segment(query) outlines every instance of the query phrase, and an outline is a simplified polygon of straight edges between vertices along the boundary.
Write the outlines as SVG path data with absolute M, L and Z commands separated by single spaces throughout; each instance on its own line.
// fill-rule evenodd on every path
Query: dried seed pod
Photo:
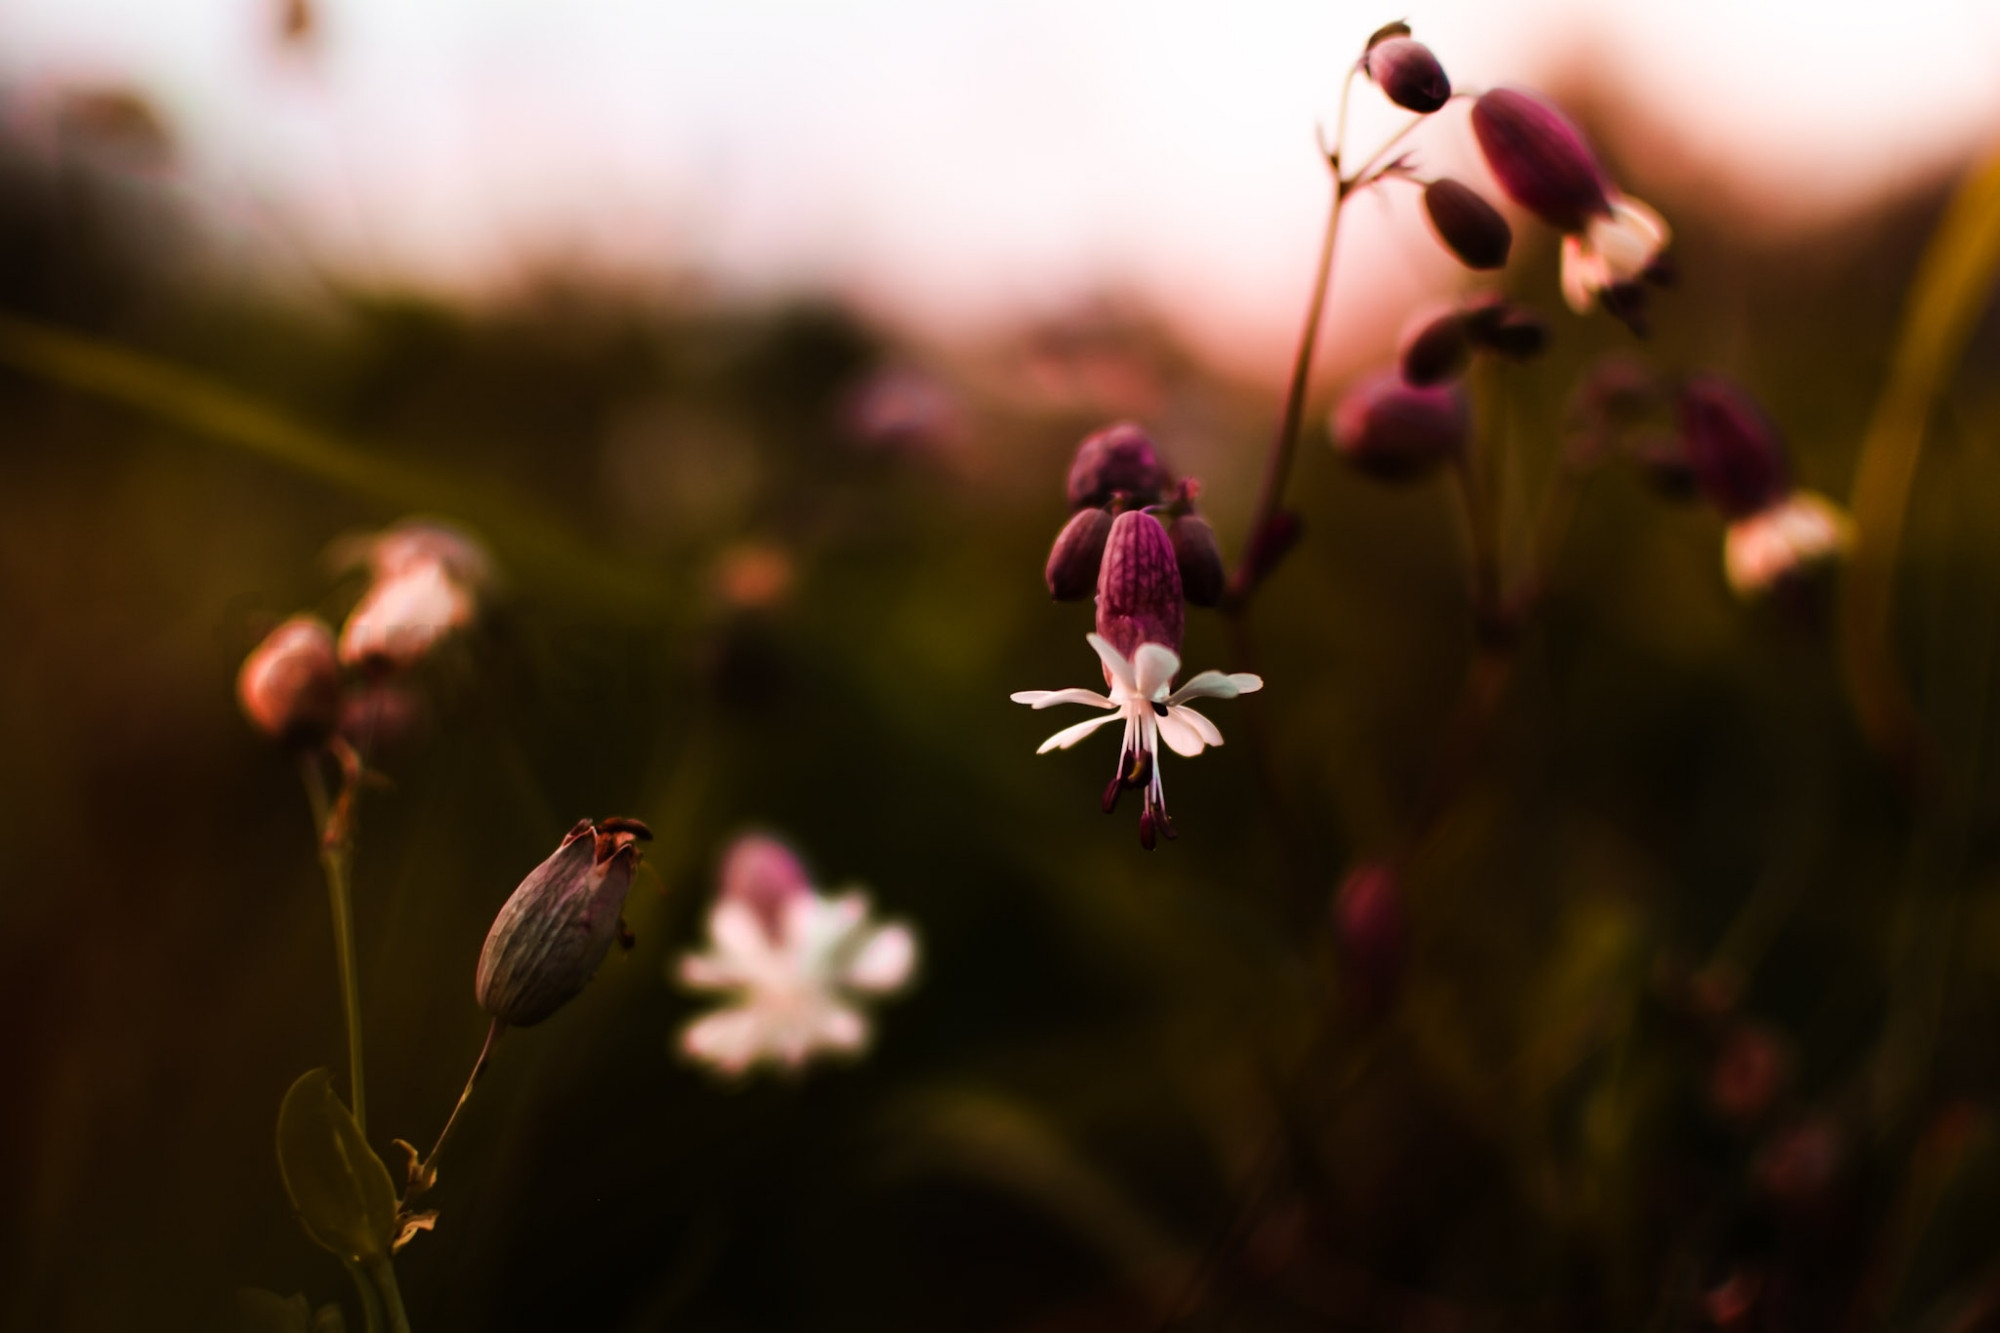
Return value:
M 1089 595 L 1095 588 L 1107 538 L 1113 526 L 1112 516 L 1102 508 L 1089 507 L 1077 511 L 1054 540 L 1045 570 L 1045 579 L 1052 597 L 1059 601 L 1075 600 Z
M 1116 493 L 1127 494 L 1135 505 L 1158 504 L 1170 481 L 1150 438 L 1136 423 L 1120 422 L 1085 437 L 1076 450 L 1066 487 L 1071 510 L 1107 505 Z
M 1167 529 L 1175 552 L 1185 600 L 1196 606 L 1213 607 L 1220 602 L 1225 586 L 1225 573 L 1221 554 L 1211 525 L 1199 515 L 1188 513 L 1172 518 Z
M 1407 384 L 1393 370 L 1370 377 L 1349 390 L 1335 410 L 1332 437 L 1337 452 L 1359 470 L 1386 481 L 1418 477 L 1463 452 L 1469 429 L 1469 414 L 1464 397 L 1455 386 L 1419 387 Z
M 1372 43 L 1364 58 L 1363 69 L 1392 102 L 1406 109 L 1424 114 L 1435 112 L 1449 101 L 1452 92 L 1449 78 L 1430 49 L 1406 35 L 1397 35 Z
M 477 1003 L 495 1019 L 512 1026 L 530 1026 L 549 1017 L 584 988 L 618 936 L 620 915 L 639 855 L 635 842 L 651 837 L 638 820 L 614 819 L 601 827 L 586 819 L 573 826 L 555 852 L 529 873 L 499 911 L 482 948 L 475 981 Z
M 243 662 L 237 678 L 238 700 L 247 718 L 265 734 L 286 744 L 304 747 L 322 744 L 338 724 L 341 714 L 341 682 L 332 631 L 315 616 L 301 615 L 290 618 L 271 631 Z
M 1427 218 L 1438 240 L 1469 268 L 1483 271 L 1504 268 L 1510 252 L 1512 236 L 1510 224 L 1484 197 L 1470 187 L 1452 178 L 1440 178 L 1424 188 L 1424 205 Z
M 1593 218 L 1611 215 L 1611 188 L 1586 137 L 1565 115 L 1544 100 L 1519 90 L 1503 88 L 1489 91 L 1476 100 L 1470 118 L 1481 151 L 1500 186 L 1509 197 L 1560 232 L 1582 233 Z
M 1399 373 L 1407 383 L 1417 386 L 1435 385 L 1457 378 L 1469 364 L 1471 351 L 1467 320 L 1460 312 L 1453 310 L 1414 322 L 1404 336 L 1398 358 Z
M 1791 488 L 1783 443 L 1774 424 L 1749 394 L 1720 376 L 1706 375 L 1691 378 L 1682 390 L 1678 407 L 1681 443 L 1699 490 L 1728 520 L 1740 519 L 1770 507 Z
M 1096 631 L 1129 659 L 1143 643 L 1158 643 L 1178 653 L 1181 647 L 1185 614 L 1183 589 L 1175 549 L 1165 527 L 1150 513 L 1134 509 L 1116 516 L 1108 537 L 1099 575 L 1096 615 Z

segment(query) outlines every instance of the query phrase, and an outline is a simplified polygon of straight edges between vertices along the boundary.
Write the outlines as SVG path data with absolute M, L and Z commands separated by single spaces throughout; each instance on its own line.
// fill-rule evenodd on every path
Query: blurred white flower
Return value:
M 1578 314 L 1588 313 L 1606 292 L 1632 286 L 1644 279 L 1667 248 L 1671 232 L 1662 217 L 1648 205 L 1628 196 L 1618 196 L 1609 200 L 1610 213 L 1593 216 L 1582 233 L 1565 235 L 1562 246 L 1561 283 L 1567 304 Z
M 1757 512 L 1730 524 L 1725 537 L 1725 570 L 1730 585 L 1740 596 L 1753 597 L 1794 572 L 1841 556 L 1853 541 L 1853 521 L 1837 506 L 1822 495 L 1800 490 Z
M 478 542 L 453 527 L 430 521 L 412 519 L 370 537 L 350 541 L 334 549 L 337 564 L 367 564 L 373 580 L 342 629 L 338 654 L 343 665 L 375 671 L 405 671 L 432 652 L 445 638 L 470 626 L 477 617 L 480 600 L 492 582 L 491 561 Z
M 914 933 L 903 923 L 873 924 L 866 894 L 854 891 L 824 897 L 812 889 L 790 851 L 775 840 L 754 835 L 740 840 L 725 863 L 722 891 L 708 918 L 709 949 L 682 958 L 678 977 L 686 988 L 723 995 L 724 1006 L 690 1024 L 680 1037 L 683 1052 L 727 1074 L 739 1075 L 762 1061 L 796 1070 L 817 1053 L 855 1054 L 866 1048 L 870 1032 L 862 1000 L 902 990 L 914 973 L 918 950 Z

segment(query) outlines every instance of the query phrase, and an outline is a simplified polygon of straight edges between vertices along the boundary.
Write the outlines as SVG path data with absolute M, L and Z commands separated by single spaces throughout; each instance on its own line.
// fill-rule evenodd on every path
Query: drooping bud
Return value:
M 1388 37 L 1370 46 L 1363 60 L 1364 71 L 1392 102 L 1406 109 L 1424 114 L 1435 112 L 1449 101 L 1452 87 L 1445 72 L 1430 49 L 1406 35 Z
M 773 939 L 780 935 L 786 905 L 797 897 L 813 892 L 809 874 L 795 852 L 785 842 L 765 834 L 746 834 L 737 838 L 726 852 L 719 875 L 721 900 L 742 903 L 753 911 Z
M 1727 518 L 1734 520 L 1758 512 L 1779 500 L 1790 487 L 1784 447 L 1776 427 L 1753 398 L 1727 380 L 1712 375 L 1693 377 L 1681 391 L 1678 416 L 1683 449 L 1700 491 Z
M 1467 336 L 1474 346 L 1511 360 L 1522 361 L 1532 359 L 1546 350 L 1549 334 L 1547 323 L 1534 309 L 1497 297 L 1468 305 L 1464 313 Z
M 1173 518 L 1168 525 L 1169 537 L 1175 553 L 1185 600 L 1196 606 L 1213 607 L 1220 602 L 1225 586 L 1225 573 L 1222 559 L 1213 529 L 1205 519 L 1196 514 L 1188 513 Z
M 1158 504 L 1170 481 L 1150 437 L 1135 423 L 1120 422 L 1086 437 L 1078 447 L 1068 478 L 1067 493 L 1071 510 L 1107 505 L 1116 493 L 1128 494 L 1135 505 Z
M 237 680 L 238 701 L 249 720 L 267 735 L 288 745 L 313 746 L 323 742 L 339 722 L 341 710 L 341 682 L 331 629 L 315 616 L 301 615 L 289 619 L 271 631 L 243 662 Z
M 1469 268 L 1482 271 L 1504 268 L 1511 248 L 1512 230 L 1504 217 L 1478 192 L 1454 179 L 1440 178 L 1424 188 L 1424 205 L 1427 218 L 1438 240 Z
M 594 824 L 586 818 L 572 828 L 555 851 L 528 875 L 500 909 L 485 941 L 476 972 L 475 995 L 481 1007 L 495 1019 L 512 1026 L 530 1026 L 549 1017 L 584 988 L 618 936 L 620 915 L 639 855 L 636 842 L 652 836 L 639 821 L 621 818 Z
M 1462 452 L 1469 432 L 1469 413 L 1465 399 L 1455 386 L 1418 387 L 1407 384 L 1392 370 L 1367 378 L 1349 390 L 1336 409 L 1333 421 L 1333 438 L 1336 452 L 1361 471 L 1386 481 L 1418 477 Z
M 1343 970 L 1344 988 L 1355 1004 L 1365 1012 L 1379 1014 L 1392 1003 L 1400 987 L 1408 956 L 1409 926 L 1401 889 L 1394 871 L 1377 863 L 1357 867 L 1342 884 L 1334 902 L 1334 924 Z
M 1469 364 L 1471 349 L 1466 318 L 1458 311 L 1452 310 L 1413 322 L 1405 332 L 1398 355 L 1398 369 L 1404 381 L 1415 386 L 1432 386 L 1458 377 Z
M 1055 539 L 1045 570 L 1045 579 L 1052 597 L 1059 601 L 1075 600 L 1086 596 L 1095 588 L 1106 541 L 1113 524 L 1112 516 L 1102 508 L 1088 507 L 1077 511 Z
M 1096 614 L 1096 631 L 1129 659 L 1142 643 L 1157 643 L 1179 653 L 1184 626 L 1183 589 L 1174 547 L 1165 527 L 1151 513 L 1129 509 L 1114 520 L 1100 569 Z
M 1489 91 L 1476 100 L 1471 115 L 1472 128 L 1490 169 L 1506 195 L 1557 230 L 1571 234 L 1583 232 L 1593 218 L 1611 214 L 1611 188 L 1586 137 L 1565 115 L 1544 100 L 1519 90 L 1503 88 Z

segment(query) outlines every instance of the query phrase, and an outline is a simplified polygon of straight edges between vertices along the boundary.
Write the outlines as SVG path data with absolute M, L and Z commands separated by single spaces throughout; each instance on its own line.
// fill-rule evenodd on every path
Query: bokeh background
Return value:
M 1522 218 L 1506 291 L 1551 313 L 1551 354 L 1502 381 L 1515 531 L 1562 450 L 1574 384 L 1605 353 L 1734 376 L 1769 405 L 1806 484 L 1845 497 L 1921 259 L 1953 189 L 2000 144 L 2000 16 L 1988 5 L 1440 4 L 1405 15 L 1337 5 L 946 5 L 19 1 L 0 7 L 0 991 L 11 1022 L 0 1100 L 0 1324 L 26 1329 L 234 1328 L 238 1287 L 351 1301 L 343 1272 L 295 1227 L 271 1152 L 277 1101 L 300 1071 L 342 1061 L 340 1007 L 308 809 L 291 765 L 236 713 L 235 666 L 271 623 L 301 608 L 338 619 L 360 591 L 323 559 L 334 540 L 420 512 L 460 521 L 492 546 L 507 590 L 364 805 L 356 877 L 373 1135 L 431 1139 L 484 1033 L 471 973 L 492 912 L 579 815 L 637 815 L 660 833 L 628 911 L 638 943 L 553 1021 L 503 1042 L 432 1196 L 443 1217 L 398 1263 L 416 1329 L 1975 1329 L 2000 1310 L 2000 891 L 1990 700 L 2000 608 L 2000 329 L 1979 321 L 1936 410 L 1907 513 L 1894 645 L 1947 777 L 1913 790 L 1856 728 L 1825 604 L 1743 604 L 1722 581 L 1719 521 L 1612 467 L 1593 477 L 1464 791 L 1413 847 L 1472 645 L 1461 536 L 1443 484 L 1386 489 L 1341 469 L 1321 423 L 1342 380 L 1386 357 L 1409 310 L 1465 284 L 1402 195 L 1357 200 L 1343 243 L 1294 499 L 1307 534 L 1253 611 L 1264 694 L 1210 710 L 1231 744 L 1165 773 L 1182 838 L 1151 856 L 1097 808 L 1110 742 L 1036 759 L 1052 719 L 1006 703 L 1010 690 L 1090 683 L 1087 607 L 1050 604 L 1040 578 L 1075 441 L 1111 419 L 1142 421 L 1236 552 L 1271 432 L 1328 186 L 1311 138 L 1368 31 L 1407 16 L 1462 86 L 1539 86 L 1589 126 L 1618 178 L 1674 222 L 1681 273 L 1648 341 L 1558 308 L 1553 238 Z M 923 935 L 921 984 L 885 1007 L 867 1060 L 731 1086 L 683 1064 L 673 1040 L 694 1007 L 663 975 L 696 937 L 726 840 L 753 826 L 789 836 L 829 886 L 858 881 Z M 1329 924 L 1334 892 L 1354 865 L 1398 855 L 1411 941 L 1395 995 L 1363 1004 Z M 1482 180 L 1459 109 L 1417 136 L 1422 161 Z M 1241 666 L 1213 613 L 1191 613 L 1189 667 Z M 1361 93 L 1360 143 L 1399 123 Z

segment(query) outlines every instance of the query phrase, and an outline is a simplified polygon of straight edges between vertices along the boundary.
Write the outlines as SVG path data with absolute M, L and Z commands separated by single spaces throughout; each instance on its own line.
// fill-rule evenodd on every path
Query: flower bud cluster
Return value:
M 337 564 L 366 566 L 371 581 L 337 637 L 319 617 L 301 614 L 281 623 L 246 657 L 237 679 L 238 702 L 254 727 L 288 746 L 311 750 L 339 737 L 365 751 L 404 738 L 419 726 L 424 708 L 412 678 L 419 667 L 452 638 L 472 626 L 493 583 L 491 560 L 477 541 L 453 527 L 429 520 L 412 520 L 334 548 Z
M 1195 511 L 1199 485 L 1190 478 L 1175 485 L 1144 430 L 1130 422 L 1114 424 L 1085 438 L 1076 451 L 1066 485 L 1072 516 L 1054 541 L 1045 569 L 1045 582 L 1056 601 L 1079 600 L 1093 591 L 1100 593 L 1100 632 L 1118 640 L 1102 629 L 1104 574 L 1120 524 L 1128 514 L 1156 511 L 1148 520 L 1163 531 L 1168 559 L 1176 572 L 1172 614 L 1152 608 L 1144 612 L 1164 629 L 1171 620 L 1173 637 L 1170 645 L 1178 649 L 1183 600 L 1202 607 L 1218 605 L 1224 591 L 1224 569 L 1212 526 Z M 1134 525 L 1126 524 L 1118 548 L 1120 596 L 1137 596 L 1131 585 Z

